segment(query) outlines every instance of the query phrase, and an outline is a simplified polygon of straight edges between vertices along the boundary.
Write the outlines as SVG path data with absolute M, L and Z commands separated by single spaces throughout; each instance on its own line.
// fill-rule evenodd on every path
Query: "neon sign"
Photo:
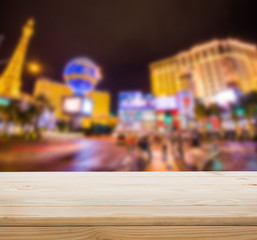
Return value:
M 173 110 L 177 109 L 177 101 L 175 96 L 170 96 L 168 97 L 160 97 L 155 99 L 155 109 L 158 110 Z

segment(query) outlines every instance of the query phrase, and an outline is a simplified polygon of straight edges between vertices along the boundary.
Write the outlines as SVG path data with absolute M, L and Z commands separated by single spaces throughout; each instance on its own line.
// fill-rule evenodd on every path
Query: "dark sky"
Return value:
M 93 59 L 103 68 L 104 80 L 97 89 L 106 89 L 112 93 L 114 106 L 117 99 L 117 93 L 122 90 L 142 90 L 146 92 L 150 91 L 150 83 L 148 69 L 148 65 L 151 61 L 170 56 L 195 44 L 216 38 L 234 37 L 255 43 L 257 42 L 257 7 L 254 0 L 0 0 L 0 34 L 5 34 L 5 40 L 0 50 L 0 60 L 10 56 L 20 36 L 22 26 L 28 18 L 34 17 L 36 21 L 36 30 L 31 42 L 27 58 L 29 60 L 37 60 L 43 63 L 45 76 L 61 81 L 63 66 L 72 58 L 78 56 L 87 56 Z M 24 87 L 25 91 L 31 91 L 35 80 L 25 72 L 24 77 Z

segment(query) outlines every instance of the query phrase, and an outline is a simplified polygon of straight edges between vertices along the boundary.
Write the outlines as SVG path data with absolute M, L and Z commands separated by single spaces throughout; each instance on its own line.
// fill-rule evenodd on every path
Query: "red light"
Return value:
M 187 105 L 189 105 L 191 101 L 190 98 L 185 98 L 184 100 L 184 104 Z
M 175 120 L 173 124 L 175 125 L 173 126 L 179 127 L 180 126 L 180 122 L 177 120 Z
M 164 122 L 158 122 L 158 127 L 163 127 L 164 126 Z
M 178 115 L 178 110 L 172 110 L 171 113 L 172 116 L 174 116 Z
M 217 118 L 213 118 L 212 117 L 211 122 L 214 128 L 218 128 L 219 126 L 219 122 Z

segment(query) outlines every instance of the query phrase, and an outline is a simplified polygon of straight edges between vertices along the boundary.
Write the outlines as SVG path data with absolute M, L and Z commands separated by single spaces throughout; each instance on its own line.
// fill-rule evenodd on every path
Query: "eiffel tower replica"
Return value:
M 27 50 L 30 40 L 30 39 L 34 32 L 34 20 L 30 19 L 23 28 L 23 30 L 22 35 L 18 44 L 6 68 L 3 72 L 3 73 L 0 77 L 0 95 L 3 96 L 10 98 L 19 99 L 21 95 L 22 80 L 21 80 L 24 63 Z

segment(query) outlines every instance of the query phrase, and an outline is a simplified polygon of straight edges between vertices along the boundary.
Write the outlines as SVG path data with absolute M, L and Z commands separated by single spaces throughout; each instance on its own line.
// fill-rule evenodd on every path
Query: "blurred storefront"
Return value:
M 144 95 L 142 92 L 139 91 L 135 92 L 121 92 L 119 99 L 118 122 L 118 126 L 117 130 L 125 132 L 150 132 L 169 133 L 175 128 L 187 128 L 191 119 L 193 119 L 193 107 L 194 103 L 193 99 L 193 95 L 189 92 L 184 91 L 172 96 L 158 97 L 154 97 L 153 95 L 149 94 Z
M 139 91 L 133 92 L 124 92 L 120 93 L 119 98 L 118 109 L 118 124 L 117 131 L 129 131 L 133 132 L 144 131 L 150 131 L 155 130 L 156 124 L 156 119 L 154 109 L 154 97 L 151 95 L 143 95 L 143 93 Z

